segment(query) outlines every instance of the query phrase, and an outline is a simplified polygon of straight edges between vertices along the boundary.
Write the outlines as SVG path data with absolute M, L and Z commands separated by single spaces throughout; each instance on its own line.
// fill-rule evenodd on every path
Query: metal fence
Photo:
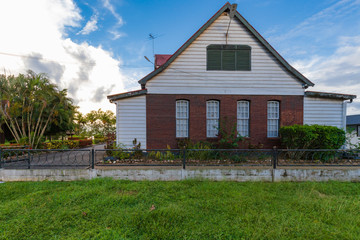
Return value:
M 37 149 L 0 149 L 0 168 L 10 168 L 14 169 L 21 168 L 19 169 L 44 168 L 85 168 L 91 166 L 92 159 L 91 150 L 87 149 L 73 149 L 65 150 L 61 149 L 57 150 Z
M 275 149 L 150 149 L 141 150 L 139 149 L 78 149 L 64 150 L 60 149 L 56 150 L 30 149 L 0 149 L 0 168 L 20 169 L 45 168 L 85 168 L 127 166 L 176 166 L 184 168 L 194 166 L 254 166 L 274 168 L 291 166 L 319 167 L 323 166 L 334 167 L 360 167 L 360 150 L 302 149 Z

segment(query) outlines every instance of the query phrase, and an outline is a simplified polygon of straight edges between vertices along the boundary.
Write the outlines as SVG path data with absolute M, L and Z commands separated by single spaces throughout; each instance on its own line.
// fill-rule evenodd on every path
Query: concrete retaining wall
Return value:
M 187 179 L 206 179 L 219 181 L 223 180 L 232 181 L 273 181 L 277 182 L 282 181 L 327 181 L 331 180 L 338 181 L 360 181 L 360 168 L 328 169 L 253 169 L 246 168 L 242 169 L 154 169 L 66 169 L 31 169 L 27 170 L 9 169 L 0 169 L 0 181 L 41 181 L 45 180 L 56 181 L 64 181 L 87 180 L 99 177 L 111 177 L 115 179 L 130 180 L 150 180 L 175 181 Z

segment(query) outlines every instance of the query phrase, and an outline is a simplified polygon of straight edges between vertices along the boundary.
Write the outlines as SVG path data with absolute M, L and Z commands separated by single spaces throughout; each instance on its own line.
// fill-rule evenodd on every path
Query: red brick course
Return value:
M 206 141 L 211 140 L 206 137 L 206 100 L 220 100 L 220 121 L 226 119 L 227 123 L 232 126 L 236 124 L 237 114 L 237 100 L 246 100 L 250 101 L 250 137 L 247 142 L 241 147 L 248 148 L 249 144 L 256 145 L 262 145 L 263 148 L 271 148 L 274 146 L 279 146 L 280 142 L 279 138 L 267 138 L 267 101 L 275 100 L 280 102 L 280 126 L 296 124 L 303 124 L 303 96 L 296 96 L 258 95 L 254 96 L 240 95 L 183 95 L 147 94 L 146 99 L 147 123 L 147 148 L 152 149 L 163 149 L 168 145 L 172 148 L 177 148 L 176 129 L 175 106 L 176 100 L 183 99 L 189 100 L 189 138 L 195 142 L 202 140 Z

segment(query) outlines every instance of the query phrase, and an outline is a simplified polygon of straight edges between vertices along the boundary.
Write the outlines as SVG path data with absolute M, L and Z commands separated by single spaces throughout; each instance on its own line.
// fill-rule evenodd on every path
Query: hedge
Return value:
M 281 142 L 284 148 L 291 149 L 338 149 L 344 145 L 346 138 L 345 131 L 336 127 L 331 126 L 315 125 L 293 125 L 291 126 L 285 126 L 280 128 Z

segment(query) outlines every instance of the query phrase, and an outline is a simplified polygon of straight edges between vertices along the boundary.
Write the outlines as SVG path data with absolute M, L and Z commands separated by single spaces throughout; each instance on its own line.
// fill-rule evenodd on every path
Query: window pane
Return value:
M 267 108 L 268 117 L 267 126 L 267 136 L 270 137 L 278 137 L 279 121 L 279 102 L 275 101 L 268 101 Z
M 218 133 L 219 119 L 219 102 L 217 101 L 207 101 L 206 107 L 207 111 L 206 115 L 207 117 L 207 137 L 216 137 Z
M 249 102 L 247 101 L 238 101 L 237 106 L 237 130 L 239 135 L 244 137 L 248 137 L 249 135 Z
M 218 133 L 218 127 L 219 123 L 218 119 L 208 119 L 207 122 L 207 137 L 217 137 Z
M 188 137 L 188 127 L 189 107 L 189 102 L 185 100 L 180 100 L 176 101 L 176 137 Z

